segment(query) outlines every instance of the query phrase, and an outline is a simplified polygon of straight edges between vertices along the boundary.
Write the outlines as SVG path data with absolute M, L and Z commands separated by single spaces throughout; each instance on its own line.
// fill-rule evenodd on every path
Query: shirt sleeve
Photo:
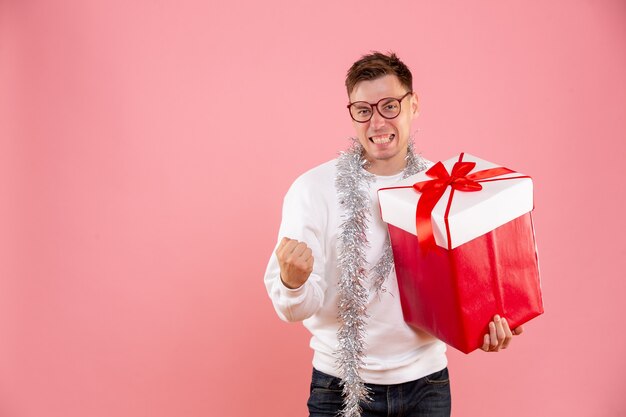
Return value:
M 295 181 L 284 198 L 281 224 L 276 245 L 269 261 L 264 278 L 265 285 L 274 307 L 278 315 L 282 320 L 291 322 L 304 320 L 315 314 L 323 306 L 325 292 L 327 285 L 324 275 L 324 237 L 323 233 L 327 219 L 327 210 L 323 207 L 324 199 L 314 195 L 315 188 L 301 177 Z M 305 242 L 312 252 L 314 260 L 313 270 L 307 281 L 300 288 L 292 289 L 285 286 L 280 277 L 280 269 L 275 252 L 276 248 L 283 237 Z

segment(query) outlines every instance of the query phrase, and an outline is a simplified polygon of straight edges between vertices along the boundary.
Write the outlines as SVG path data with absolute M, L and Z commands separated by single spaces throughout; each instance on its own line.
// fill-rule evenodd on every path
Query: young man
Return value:
M 279 317 L 287 321 L 301 321 L 312 334 L 310 345 L 314 350 L 312 384 L 308 404 L 310 416 L 336 416 L 340 411 L 346 416 L 449 416 L 451 407 L 445 343 L 426 333 L 410 327 L 404 322 L 386 226 L 380 217 L 376 191 L 428 167 L 429 163 L 413 153 L 410 138 L 411 124 L 418 114 L 418 98 L 412 88 L 412 72 L 393 54 L 372 53 L 355 62 L 347 74 L 346 85 L 350 103 L 348 108 L 356 133 L 356 139 L 351 149 L 338 158 L 312 169 L 296 179 L 285 197 L 278 245 L 269 262 L 265 276 L 265 284 Z M 483 351 L 496 352 L 507 347 L 513 335 L 523 332 L 521 327 L 511 331 L 505 319 L 496 316 L 489 326 L 489 333 L 484 336 Z

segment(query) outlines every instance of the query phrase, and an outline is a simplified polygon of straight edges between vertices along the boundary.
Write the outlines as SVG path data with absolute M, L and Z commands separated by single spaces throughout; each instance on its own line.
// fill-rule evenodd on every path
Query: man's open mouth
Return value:
M 376 144 L 383 144 L 387 143 L 391 141 L 395 138 L 395 134 L 386 134 L 382 135 L 378 135 L 369 137 L 369 140 Z

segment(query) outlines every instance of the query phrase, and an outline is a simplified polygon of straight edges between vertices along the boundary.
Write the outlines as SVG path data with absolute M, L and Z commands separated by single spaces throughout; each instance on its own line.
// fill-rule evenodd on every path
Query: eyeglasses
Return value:
M 401 101 L 413 92 L 409 91 L 399 99 L 391 97 L 384 98 L 375 103 L 370 103 L 363 101 L 359 101 L 348 104 L 347 107 L 353 120 L 360 123 L 368 122 L 373 117 L 373 108 L 375 107 L 380 115 L 384 118 L 388 119 L 392 119 L 398 116 L 401 111 Z

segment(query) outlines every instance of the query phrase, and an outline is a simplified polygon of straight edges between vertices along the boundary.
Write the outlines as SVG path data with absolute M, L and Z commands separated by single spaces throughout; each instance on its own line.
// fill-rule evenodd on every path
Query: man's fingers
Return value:
M 489 352 L 490 346 L 489 347 L 490 338 L 489 334 L 485 334 L 483 339 L 484 341 L 482 347 L 481 347 L 483 351 L 488 352 Z
M 283 237 L 278 246 L 276 250 L 277 253 L 282 253 L 283 255 L 287 255 L 291 254 L 297 257 L 309 254 L 310 250 L 305 242 L 300 242 L 294 239 L 290 239 L 286 237 Z
M 490 348 L 490 351 L 497 351 L 498 349 L 498 342 L 496 326 L 494 322 L 493 321 L 489 323 Z
M 312 252 L 305 242 L 300 242 L 297 240 L 283 237 L 279 243 L 275 252 L 281 271 L 281 279 L 285 286 L 289 288 L 299 288 L 307 281 L 313 269 L 313 259 Z
M 287 246 L 293 242 L 293 240 L 289 238 L 285 237 L 283 237 L 279 243 L 277 248 L 275 252 L 277 256 L 280 254 L 284 253 Z
M 503 329 L 505 333 L 505 337 L 504 341 L 502 345 L 502 349 L 506 349 L 511 341 L 512 339 L 512 333 L 509 327 L 508 322 L 505 318 L 501 319 Z
M 296 246 L 294 248 L 292 252 L 292 254 L 296 257 L 302 257 L 302 256 L 308 248 L 305 242 L 298 242 Z
M 520 325 L 512 331 L 513 335 L 520 335 L 524 330 L 522 325 Z
M 292 254 L 293 252 L 300 242 L 296 240 L 290 239 L 281 249 L 277 250 L 277 254 L 281 255 L 282 257 L 286 257 Z
M 291 239 L 287 238 L 288 237 L 283 237 L 279 243 L 279 244 L 276 250 L 278 251 L 282 249 Z
M 313 263 L 313 258 L 311 249 L 305 246 L 305 250 L 301 253 L 297 259 L 298 261 L 303 263 L 304 267 L 309 270 L 312 271 Z
M 483 340 L 482 350 L 489 352 L 497 352 L 508 347 L 511 342 L 513 335 L 523 332 L 523 330 L 520 326 L 514 330 L 511 330 L 506 319 L 496 314 L 491 322 L 489 322 L 488 328 L 489 333 L 485 334 Z
M 496 331 L 498 346 L 498 350 L 501 348 L 505 340 L 506 336 L 506 335 L 501 317 L 499 315 L 495 315 L 494 318 L 494 322 L 496 327 Z
M 282 261 L 293 264 L 300 263 L 305 263 L 307 266 L 312 265 L 312 251 L 305 242 L 300 242 L 294 239 L 290 239 L 285 237 L 281 241 L 276 251 L 276 255 L 282 263 Z

